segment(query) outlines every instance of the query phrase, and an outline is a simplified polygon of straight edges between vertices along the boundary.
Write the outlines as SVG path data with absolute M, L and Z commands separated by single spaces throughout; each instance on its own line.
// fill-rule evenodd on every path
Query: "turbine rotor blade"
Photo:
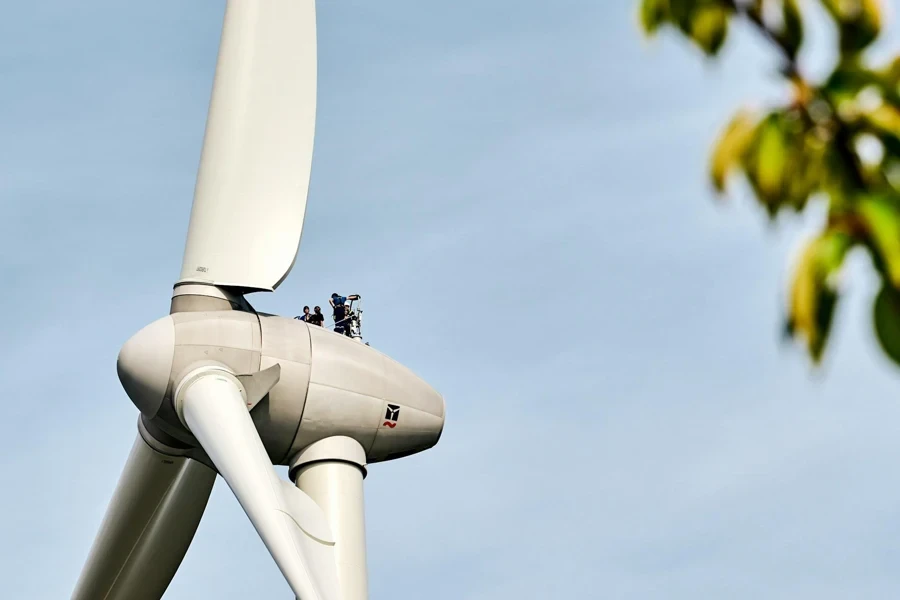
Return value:
M 168 456 L 153 449 L 138 435 L 73 594 L 72 600 L 160 600 L 168 587 L 193 538 L 206 506 L 216 477 L 215 472 L 202 464 L 189 458 Z
M 186 381 L 176 393 L 176 404 L 184 423 L 196 438 L 231 489 L 260 536 L 293 591 L 300 600 L 341 600 L 334 553 L 334 541 L 330 528 L 320 507 L 303 492 L 278 477 L 251 418 L 237 378 L 222 371 L 209 371 Z
M 291 271 L 298 249 L 303 226 L 312 162 L 315 123 L 317 84 L 317 53 L 315 0 L 228 0 L 211 101 L 179 283 L 194 282 L 256 290 L 274 290 Z

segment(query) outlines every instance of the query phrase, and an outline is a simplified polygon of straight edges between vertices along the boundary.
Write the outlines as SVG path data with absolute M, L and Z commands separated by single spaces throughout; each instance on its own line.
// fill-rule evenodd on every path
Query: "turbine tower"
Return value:
M 302 600 L 365 600 L 368 596 L 363 488 L 367 465 L 416 453 L 436 445 L 444 427 L 444 398 L 407 368 L 356 340 L 293 319 L 257 313 L 244 297 L 251 292 L 274 291 L 291 271 L 301 239 L 312 160 L 316 102 L 317 52 L 314 0 L 228 0 L 181 274 L 174 287 L 169 314 L 142 329 L 123 345 L 116 366 L 126 393 L 139 410 L 138 435 L 76 588 L 72 600 L 160 600 L 192 541 L 218 474 L 227 482 L 296 596 Z M 287 465 L 292 483 L 278 477 L 273 465 Z

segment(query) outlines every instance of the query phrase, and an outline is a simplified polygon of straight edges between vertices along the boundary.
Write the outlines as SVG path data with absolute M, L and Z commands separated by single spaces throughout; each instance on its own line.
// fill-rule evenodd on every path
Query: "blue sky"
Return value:
M 900 484 L 894 476 L 900 451 L 900 374 L 880 355 L 870 330 L 869 303 L 876 286 L 864 258 L 854 259 L 825 369 L 813 374 L 802 354 L 778 343 L 783 288 L 796 244 L 822 215 L 783 219 L 772 229 L 746 197 L 715 204 L 704 179 L 708 148 L 725 119 L 742 103 L 777 98 L 770 57 L 748 34 L 733 38 L 720 64 L 709 64 L 669 35 L 649 45 L 636 33 L 633 2 L 494 0 L 490 3 L 336 0 L 319 2 L 320 76 L 318 128 L 308 216 L 296 268 L 276 294 L 250 297 L 258 309 L 292 315 L 338 291 L 365 296 L 367 340 L 431 381 L 447 398 L 448 420 L 441 444 L 427 453 L 371 468 L 366 487 L 371 598 L 501 600 L 526 598 L 689 599 L 887 598 L 900 596 Z M 3 482 L 20 493 L 0 493 L 0 597 L 56 600 L 70 595 L 135 435 L 136 410 L 121 391 L 113 364 L 123 341 L 165 312 L 180 266 L 221 24 L 224 2 L 39 1 L 10 5 L 0 26 L 0 247 L 4 282 L 0 375 L 5 384 Z M 167 599 L 290 597 L 290 592 L 228 488 L 220 483 Z M 828 62 L 818 36 L 808 56 L 817 69 Z M 899 46 L 895 24 L 885 47 Z

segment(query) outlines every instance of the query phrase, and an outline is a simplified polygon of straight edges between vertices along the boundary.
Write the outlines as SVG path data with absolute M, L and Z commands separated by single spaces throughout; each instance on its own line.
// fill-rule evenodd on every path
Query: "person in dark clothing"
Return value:
M 334 308 L 339 305 L 345 305 L 347 301 L 351 301 L 360 299 L 358 294 L 351 295 L 346 297 L 338 295 L 337 293 L 333 293 L 329 302 L 333 309 Z
M 304 306 L 303 309 L 303 314 L 302 316 L 294 317 L 298 320 L 306 322 L 309 322 L 309 320 L 312 315 L 310 315 L 310 310 L 309 306 Z
M 358 300 L 360 295 L 341 296 L 337 293 L 333 293 L 329 301 L 333 309 L 333 318 L 335 323 L 334 332 L 350 336 L 350 331 L 348 313 L 347 301 Z
M 341 303 L 334 305 L 333 316 L 335 324 L 334 331 L 341 334 L 348 335 L 349 331 L 349 321 L 347 308 L 346 304 Z
M 317 306 L 314 308 L 314 312 L 307 317 L 306 322 L 312 325 L 323 326 L 324 322 L 324 316 L 321 311 L 321 307 Z

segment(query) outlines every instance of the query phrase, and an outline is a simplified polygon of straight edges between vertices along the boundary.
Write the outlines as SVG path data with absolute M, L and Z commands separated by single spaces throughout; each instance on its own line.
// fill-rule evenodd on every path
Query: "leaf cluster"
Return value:
M 791 93 L 789 102 L 762 112 L 740 110 L 720 134 L 710 157 L 710 178 L 717 193 L 724 196 L 733 178 L 743 178 L 771 220 L 784 211 L 802 212 L 812 200 L 823 200 L 828 206 L 828 221 L 801 253 L 788 294 L 786 331 L 805 345 L 812 359 L 818 363 L 823 355 L 840 292 L 839 276 L 848 253 L 856 247 L 868 252 L 884 284 L 872 308 L 876 335 L 886 353 L 900 364 L 900 55 L 884 64 L 871 64 L 865 54 L 882 32 L 884 17 L 880 0 L 760 0 L 641 0 L 640 18 L 645 34 L 652 35 L 667 28 L 677 30 L 709 58 L 718 56 L 736 22 L 744 22 L 765 37 L 779 58 L 779 71 Z M 839 58 L 831 74 L 818 82 L 805 77 L 799 60 L 807 27 L 809 3 L 817 2 L 835 24 Z

